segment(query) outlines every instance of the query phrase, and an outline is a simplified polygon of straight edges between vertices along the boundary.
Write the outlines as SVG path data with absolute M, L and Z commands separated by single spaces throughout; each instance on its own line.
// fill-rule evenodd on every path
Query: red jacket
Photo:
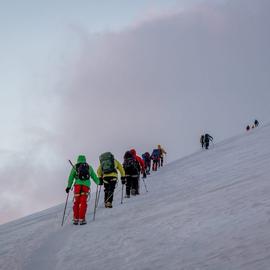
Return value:
M 141 172 L 144 172 L 145 170 L 145 164 L 143 160 L 143 159 L 138 156 L 137 157 L 136 151 L 135 149 L 131 149 L 130 152 L 133 156 L 135 159 L 136 157 L 136 159 L 140 165 L 141 169 Z

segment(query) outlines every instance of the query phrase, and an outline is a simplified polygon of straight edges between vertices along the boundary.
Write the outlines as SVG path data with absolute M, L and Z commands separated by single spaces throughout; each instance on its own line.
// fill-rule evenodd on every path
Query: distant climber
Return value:
M 92 167 L 86 162 L 86 157 L 83 155 L 79 155 L 77 159 L 77 164 L 72 168 L 69 176 L 68 183 L 66 190 L 68 194 L 74 181 L 74 194 L 73 217 L 73 225 L 79 225 L 77 224 L 83 225 L 87 223 L 85 217 L 87 209 L 87 200 L 90 190 L 90 179 L 91 177 L 98 186 L 100 183 L 99 179 L 96 174 Z
M 206 133 L 204 136 L 205 149 L 208 149 L 209 147 L 210 140 L 211 141 L 213 141 L 213 137 L 210 135 Z
M 250 126 L 248 125 L 247 124 L 246 131 L 249 131 L 250 130 Z
M 138 195 L 141 193 L 139 192 L 140 186 L 140 174 L 141 172 L 144 178 L 146 177 L 145 166 L 144 162 L 137 154 L 135 149 L 131 149 L 130 152 L 137 161 L 140 167 L 140 172 L 138 178 L 134 181 L 136 181 L 136 185 L 135 183 L 136 188 L 135 190 L 131 190 L 131 194 L 133 195 Z M 134 193 L 135 191 L 135 194 Z
M 138 191 L 138 181 L 140 174 L 140 169 L 141 171 L 140 165 L 136 158 L 134 156 L 130 151 L 126 151 L 125 155 L 124 156 L 123 169 L 124 167 L 126 178 L 122 182 L 123 186 L 125 183 L 126 187 L 126 198 L 130 198 L 130 195 L 136 195 L 136 191 Z
M 200 142 L 203 149 L 204 146 L 204 135 L 201 135 L 200 140 Z
M 125 180 L 125 172 L 120 162 L 115 159 L 112 153 L 108 152 L 101 154 L 99 158 L 100 162 L 100 164 L 97 171 L 98 176 L 100 180 L 104 185 L 104 202 L 105 208 L 112 208 L 112 206 L 114 191 L 116 184 L 118 180 L 118 172 L 119 170 L 121 176 L 121 180 Z
M 152 151 L 151 158 L 153 162 L 152 163 L 152 171 L 157 171 L 158 165 L 160 162 L 160 151 L 159 149 L 155 149 Z
M 164 155 L 168 154 L 167 153 L 161 146 L 162 145 L 158 145 L 158 149 L 160 152 L 160 157 L 159 168 L 161 166 L 162 168 L 164 160 Z
M 142 156 L 143 162 L 144 160 L 146 173 L 148 175 L 150 174 L 151 166 L 151 157 L 149 152 L 145 152 Z
M 257 121 L 255 118 L 254 125 L 256 127 L 260 126 L 259 125 L 258 119 Z

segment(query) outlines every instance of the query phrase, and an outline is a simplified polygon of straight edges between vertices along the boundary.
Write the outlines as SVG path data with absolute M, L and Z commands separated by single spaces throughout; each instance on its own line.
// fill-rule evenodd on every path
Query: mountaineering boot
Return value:
M 78 225 L 79 224 L 79 220 L 78 219 L 74 219 L 73 222 L 74 225 Z
M 136 195 L 136 190 L 135 189 L 131 189 L 131 195 Z
M 87 221 L 84 219 L 80 221 L 80 225 L 84 225 L 87 224 Z
M 125 198 L 130 198 L 130 195 L 125 195 Z
M 112 208 L 112 203 L 110 202 L 106 202 L 105 207 L 108 208 Z

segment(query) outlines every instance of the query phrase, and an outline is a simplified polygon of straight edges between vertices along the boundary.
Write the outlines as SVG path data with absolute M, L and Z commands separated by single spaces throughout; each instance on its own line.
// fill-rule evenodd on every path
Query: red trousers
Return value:
M 159 161 L 157 160 L 153 160 L 152 167 L 152 171 L 157 171 L 157 169 Z
M 74 219 L 85 219 L 85 217 L 87 209 L 87 201 L 88 193 L 90 189 L 89 187 L 82 185 L 74 185 L 74 202 L 73 209 Z

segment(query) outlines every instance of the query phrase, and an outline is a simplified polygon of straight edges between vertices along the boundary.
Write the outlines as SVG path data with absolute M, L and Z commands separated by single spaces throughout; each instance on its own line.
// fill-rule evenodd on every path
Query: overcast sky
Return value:
M 121 162 L 124 151 L 132 147 L 136 148 L 140 154 L 146 150 L 150 151 L 158 144 L 162 144 L 168 152 L 167 160 L 171 161 L 200 149 L 199 140 L 201 133 L 208 132 L 218 141 L 240 133 L 244 133 L 245 126 L 256 119 L 267 124 L 270 113 L 270 55 L 269 18 L 270 2 L 266 0 L 200 1 L 152 1 L 75 1 L 11 1 L 1 2 L 0 17 L 1 42 L 0 47 L 0 118 L 2 126 L 0 149 L 1 188 L 0 193 L 0 223 L 52 206 L 65 200 L 64 190 L 69 172 L 68 158 L 75 160 L 78 154 L 84 153 L 96 169 L 99 154 L 104 151 L 112 151 Z

